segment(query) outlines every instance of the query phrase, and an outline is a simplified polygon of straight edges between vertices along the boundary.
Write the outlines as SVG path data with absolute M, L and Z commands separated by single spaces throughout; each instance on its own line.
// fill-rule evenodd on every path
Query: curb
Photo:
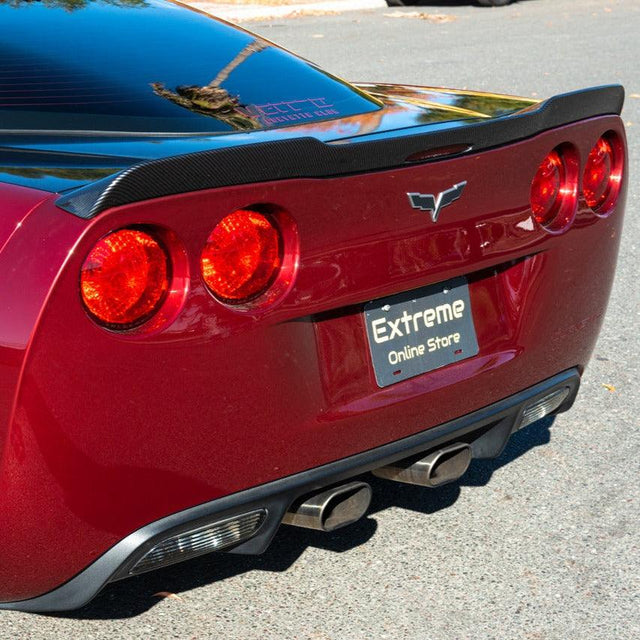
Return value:
M 386 0 L 323 0 L 316 2 L 306 2 L 297 4 L 281 5 L 246 4 L 242 5 L 211 2 L 204 1 L 188 2 L 189 5 L 199 10 L 233 22 L 256 21 L 264 19 L 297 17 L 302 16 L 341 13 L 349 11 L 358 11 L 374 9 L 387 8 Z

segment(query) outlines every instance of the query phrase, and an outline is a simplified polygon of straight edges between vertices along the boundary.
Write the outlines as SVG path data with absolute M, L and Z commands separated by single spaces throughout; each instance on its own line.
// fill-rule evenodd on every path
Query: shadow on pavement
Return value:
M 490 460 L 474 460 L 469 470 L 461 480 L 438 489 L 429 489 L 382 480 L 369 475 L 365 478 L 372 486 L 374 496 L 367 517 L 348 527 L 331 534 L 284 526 L 279 531 L 268 550 L 262 556 L 249 556 L 226 554 L 212 554 L 140 576 L 108 585 L 92 602 L 82 609 L 59 616 L 74 619 L 117 619 L 133 617 L 144 613 L 161 600 L 153 594 L 160 592 L 181 593 L 253 570 L 277 572 L 284 572 L 293 565 L 309 546 L 340 553 L 365 544 L 375 534 L 378 524 L 371 516 L 390 507 L 397 507 L 428 515 L 449 507 L 455 503 L 463 486 L 484 486 L 490 481 L 494 472 L 536 447 L 550 443 L 550 428 L 554 420 L 552 416 L 513 434 L 500 457 Z
M 407 6 L 422 7 L 455 7 L 468 6 L 470 5 L 485 9 L 488 7 L 482 7 L 474 0 L 419 0 Z M 533 1 L 531 0 L 512 0 L 512 4 L 527 2 Z

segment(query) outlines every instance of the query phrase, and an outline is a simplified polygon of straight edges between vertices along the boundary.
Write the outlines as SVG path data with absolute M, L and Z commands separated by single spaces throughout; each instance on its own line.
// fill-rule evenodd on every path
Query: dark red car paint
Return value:
M 564 142 L 576 146 L 582 167 L 596 139 L 608 130 L 625 136 L 618 116 L 604 116 L 540 134 L 533 139 L 475 155 L 372 174 L 320 180 L 289 180 L 179 195 L 122 207 L 85 221 L 56 209 L 53 195 L 0 184 L 0 199 L 7 211 L 0 234 L 6 243 L 0 255 L 0 297 L 8 306 L 0 317 L 0 457 L 0 575 L 0 600 L 19 600 L 46 592 L 78 573 L 123 536 L 169 513 L 390 442 L 482 407 L 570 367 L 584 368 L 595 343 L 612 282 L 626 194 L 626 173 L 616 209 L 606 218 L 595 216 L 580 197 L 576 219 L 566 234 L 550 235 L 533 221 L 529 201 L 531 180 L 545 154 Z M 461 275 L 468 275 L 479 355 L 380 390 L 375 384 L 361 311 L 367 301 Z M 80 265 L 95 242 L 107 232 L 134 223 L 163 229 L 175 259 L 173 290 L 159 316 L 146 326 L 124 335 L 102 329 L 83 311 L 78 286 Z M 274 300 L 236 310 L 215 300 L 202 284 L 198 268 L 201 249 L 215 224 L 234 209 L 255 204 L 272 205 L 286 213 L 290 266 Z M 462 198 L 443 211 L 436 226 L 425 213 L 409 208 L 406 191 L 438 192 L 461 180 L 469 182 Z

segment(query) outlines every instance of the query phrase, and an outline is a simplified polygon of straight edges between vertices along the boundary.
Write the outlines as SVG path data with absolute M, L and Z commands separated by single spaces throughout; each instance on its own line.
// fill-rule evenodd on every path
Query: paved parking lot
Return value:
M 640 196 L 636 178 L 640 173 L 640 3 L 635 0 L 525 0 L 503 9 L 481 9 L 462 2 L 440 0 L 413 7 L 253 23 L 244 25 L 346 78 L 466 87 L 541 97 L 590 85 L 621 81 L 629 92 L 624 113 L 629 139 L 632 178 L 618 276 L 603 330 L 574 411 L 518 432 L 499 459 L 474 463 L 462 482 L 434 491 L 374 481 L 374 503 L 368 518 L 331 536 L 283 528 L 270 550 L 262 557 L 210 556 L 153 574 L 111 585 L 89 607 L 66 616 L 40 616 L 0 611 L 0 638 L 180 638 L 439 639 L 634 639 L 640 637 L 640 428 L 639 360 L 640 300 Z M 430 21 L 414 12 L 448 16 Z

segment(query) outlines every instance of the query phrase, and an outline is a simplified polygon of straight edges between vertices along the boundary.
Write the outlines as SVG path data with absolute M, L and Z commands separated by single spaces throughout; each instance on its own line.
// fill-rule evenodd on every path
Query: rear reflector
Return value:
M 263 508 L 244 514 L 202 526 L 165 539 L 150 550 L 133 566 L 129 573 L 135 575 L 193 558 L 214 551 L 222 550 L 249 539 L 255 535 L 266 518 L 267 512 Z
M 566 399 L 570 392 L 570 388 L 565 388 L 557 390 L 525 408 L 518 428 L 520 429 L 529 425 L 543 418 L 559 408 Z

